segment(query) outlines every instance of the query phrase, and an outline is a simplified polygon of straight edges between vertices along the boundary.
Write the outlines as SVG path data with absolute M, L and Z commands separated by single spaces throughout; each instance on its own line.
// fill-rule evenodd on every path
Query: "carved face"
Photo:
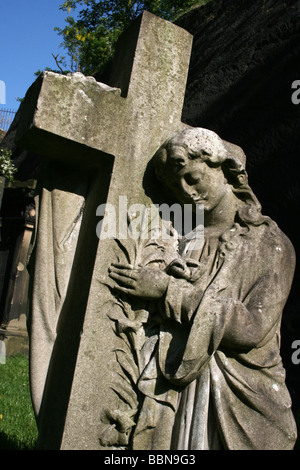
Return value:
M 170 149 L 171 172 L 168 184 L 173 191 L 178 201 L 182 204 L 192 204 L 195 209 L 198 204 L 202 204 L 205 212 L 210 212 L 218 206 L 228 192 L 230 187 L 220 166 L 212 167 L 198 158 L 192 160 L 188 158 L 186 150 L 183 147 L 175 146 Z

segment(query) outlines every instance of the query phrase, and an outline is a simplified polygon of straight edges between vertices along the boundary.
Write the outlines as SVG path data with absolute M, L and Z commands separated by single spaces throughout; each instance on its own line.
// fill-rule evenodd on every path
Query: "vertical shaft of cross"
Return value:
M 181 117 L 191 44 L 191 37 L 184 31 L 167 22 L 155 18 L 151 15 L 145 15 L 142 19 L 126 99 L 131 104 L 130 119 L 126 124 L 129 139 L 116 158 L 107 201 L 117 207 L 119 195 L 127 196 L 128 204 L 137 203 L 147 203 L 143 187 L 143 179 L 147 163 L 163 141 L 178 130 L 184 127 Z M 111 243 L 100 240 L 83 330 L 83 336 L 81 340 L 62 444 L 62 449 L 79 448 L 99 448 L 100 419 L 104 409 L 114 406 L 111 389 L 117 369 L 114 365 L 115 359 L 114 350 L 117 346 L 108 316 L 110 291 L 98 281 L 115 257 Z M 81 415 L 85 416 L 85 424 L 77 422 L 77 416 Z

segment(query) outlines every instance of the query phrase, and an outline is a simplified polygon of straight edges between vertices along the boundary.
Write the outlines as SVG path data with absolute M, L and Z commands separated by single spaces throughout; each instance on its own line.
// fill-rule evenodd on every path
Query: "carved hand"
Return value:
M 136 268 L 131 265 L 116 264 L 112 264 L 109 270 L 110 277 L 116 282 L 115 289 L 130 295 L 146 299 L 159 299 L 164 295 L 167 289 L 170 278 L 167 274 L 159 270 L 146 267 L 138 267 Z

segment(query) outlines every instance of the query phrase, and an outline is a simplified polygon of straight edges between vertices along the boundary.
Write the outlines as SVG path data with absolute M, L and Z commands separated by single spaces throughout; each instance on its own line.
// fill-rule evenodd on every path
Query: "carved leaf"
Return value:
M 132 383 L 136 384 L 138 380 L 139 376 L 139 372 L 138 367 L 132 355 L 129 354 L 130 351 L 125 351 L 120 349 L 116 349 L 118 350 L 115 350 L 116 356 L 118 362 L 122 368 L 128 375 L 131 379 Z

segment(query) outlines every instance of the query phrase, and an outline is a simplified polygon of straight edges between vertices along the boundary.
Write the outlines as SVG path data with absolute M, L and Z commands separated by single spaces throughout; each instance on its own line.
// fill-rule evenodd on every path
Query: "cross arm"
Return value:
M 120 116 L 123 101 L 120 97 L 121 90 L 96 81 L 93 77 L 86 77 L 79 73 L 71 74 L 66 76 L 47 71 L 40 75 L 27 92 L 21 111 L 21 117 L 16 136 L 16 144 L 35 153 L 53 158 L 71 158 L 75 162 L 84 156 L 84 165 L 95 164 L 99 150 L 106 152 L 106 147 L 112 150 L 113 130 L 116 126 L 116 116 Z M 110 135 L 109 142 L 105 143 Z M 100 111 L 106 109 L 105 113 Z

